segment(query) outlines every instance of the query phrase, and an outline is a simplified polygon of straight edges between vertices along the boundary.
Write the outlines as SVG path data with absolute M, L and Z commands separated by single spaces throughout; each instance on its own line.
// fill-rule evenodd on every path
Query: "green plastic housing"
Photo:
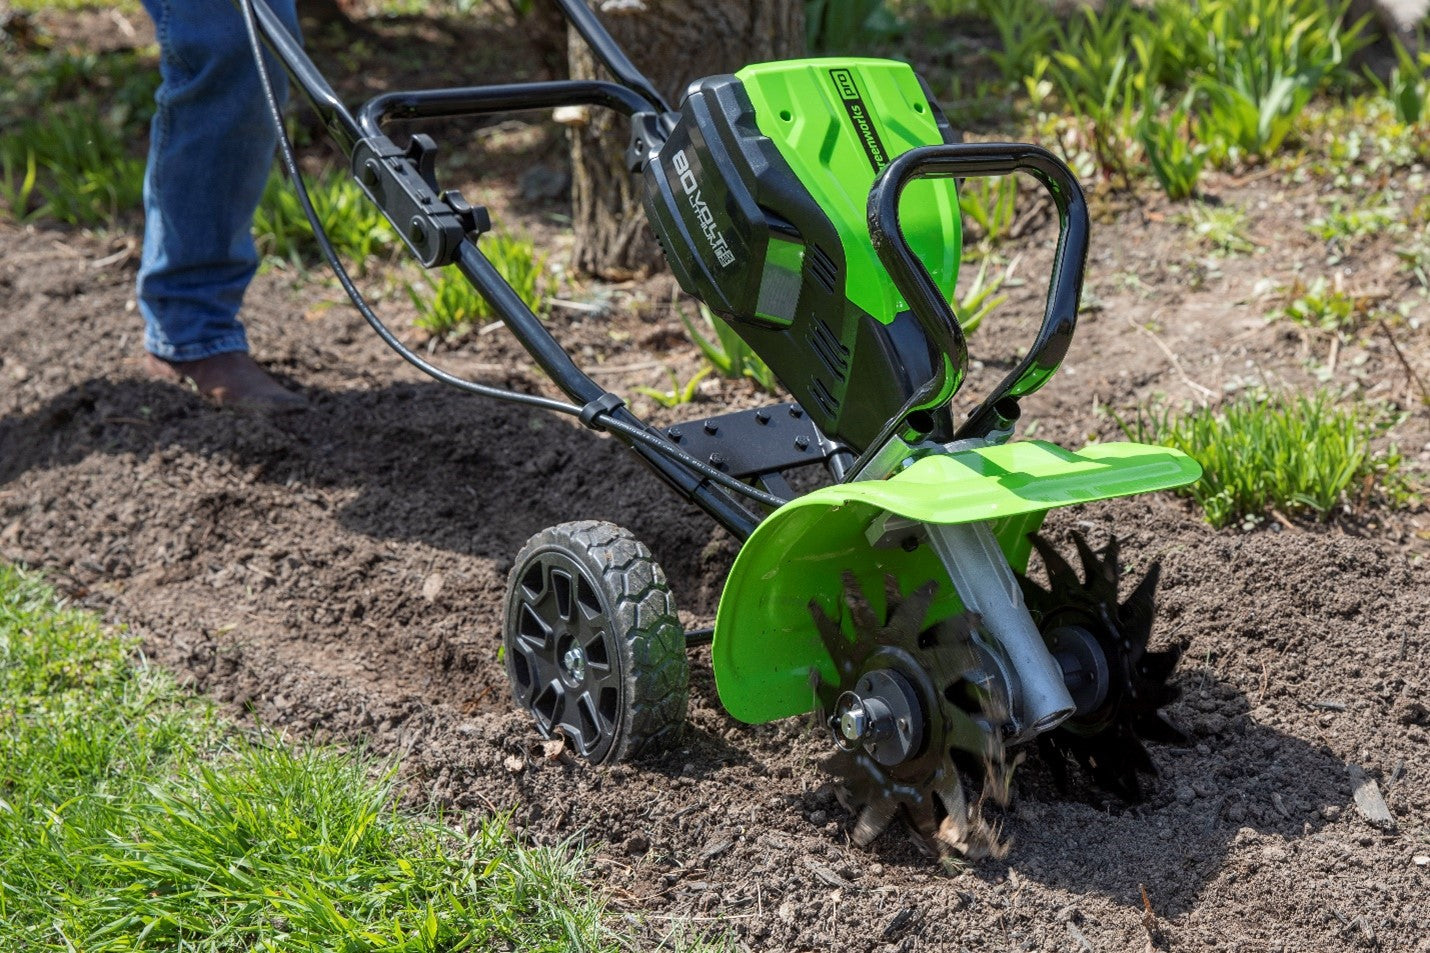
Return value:
M 932 579 L 939 585 L 926 625 L 959 612 L 962 606 L 944 568 L 929 544 L 906 549 L 894 542 L 876 546 L 877 523 L 886 516 L 928 525 L 989 521 L 1014 571 L 1025 572 L 1030 552 L 1029 534 L 1037 530 L 1049 509 L 1176 487 L 1196 481 L 1202 473 L 1196 461 L 1173 449 L 1132 443 L 1093 444 L 1076 453 L 1042 441 L 1022 441 L 924 458 L 888 480 L 862 481 L 821 488 L 794 500 L 769 515 L 746 542 L 732 567 L 718 608 L 712 653 L 717 689 L 724 707 L 738 720 L 759 723 L 808 712 L 815 706 L 810 674 L 818 669 L 828 681 L 836 674 L 811 617 L 810 603 L 816 600 L 831 617 L 847 616 L 840 605 L 844 572 L 853 572 L 877 613 L 883 610 L 884 577 L 894 577 L 905 595 Z
M 748 66 L 737 73 L 755 109 L 756 122 L 838 230 L 847 269 L 846 298 L 885 325 L 907 309 L 871 245 L 867 223 L 868 194 L 876 176 L 891 159 L 914 147 L 943 143 L 944 138 L 925 90 L 910 65 L 881 59 L 843 58 L 784 61 Z M 910 184 L 900 204 L 900 217 L 912 247 L 950 301 L 953 297 L 961 254 L 961 222 L 954 182 L 929 180 Z

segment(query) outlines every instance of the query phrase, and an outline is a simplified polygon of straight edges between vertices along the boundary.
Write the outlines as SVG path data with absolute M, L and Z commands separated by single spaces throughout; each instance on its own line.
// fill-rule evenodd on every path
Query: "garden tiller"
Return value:
M 542 530 L 516 556 L 505 607 L 503 655 L 516 700 L 544 734 L 596 763 L 629 758 L 677 740 L 686 714 L 688 646 L 709 641 L 719 700 L 734 718 L 754 724 L 813 712 L 862 844 L 900 816 L 928 840 L 971 854 L 997 847 L 980 805 L 1005 798 L 1018 746 L 1038 738 L 1061 777 L 1074 761 L 1096 782 L 1132 799 L 1152 764 L 1141 741 L 1178 737 L 1161 715 L 1177 650 L 1149 651 L 1156 567 L 1122 598 L 1115 545 L 1098 554 L 1077 538 L 1081 575 L 1035 534 L 1049 509 L 1185 485 L 1200 476 L 1196 463 L 1170 448 L 1099 442 L 1078 451 L 1012 437 L 1022 400 L 1053 376 L 1072 341 L 1088 243 L 1088 213 L 1077 181 L 1062 161 L 1037 145 L 960 142 L 925 85 L 906 63 L 872 59 L 814 59 L 760 64 L 693 83 L 675 110 L 636 68 L 581 0 L 555 0 L 616 81 L 575 80 L 383 93 L 350 113 L 263 0 L 241 0 L 256 58 L 265 41 L 351 161 L 351 173 L 425 267 L 456 265 L 570 401 L 505 391 L 445 374 L 401 345 L 363 301 L 316 225 L 285 139 L 282 153 L 331 264 L 366 319 L 403 357 L 437 378 L 478 394 L 568 413 L 624 442 L 674 489 L 741 541 L 710 631 L 684 633 L 663 575 L 647 548 L 621 527 L 587 520 Z M 775 373 L 793 400 L 659 428 L 648 425 L 580 369 L 482 252 L 488 214 L 437 183 L 433 139 L 419 133 L 400 145 L 383 132 L 385 123 L 567 106 L 607 107 L 630 118 L 629 170 L 642 182 L 645 212 L 680 286 L 729 323 Z M 1060 229 L 1044 317 L 1024 357 L 979 403 L 954 413 L 969 357 L 952 301 L 962 251 L 957 179 L 1020 173 L 1034 177 L 1053 199 Z M 828 472 L 820 487 L 797 495 L 785 474 L 816 465 Z M 1046 589 L 1024 575 L 1035 549 L 1048 576 Z M 967 796 L 962 779 L 977 777 L 979 796 Z

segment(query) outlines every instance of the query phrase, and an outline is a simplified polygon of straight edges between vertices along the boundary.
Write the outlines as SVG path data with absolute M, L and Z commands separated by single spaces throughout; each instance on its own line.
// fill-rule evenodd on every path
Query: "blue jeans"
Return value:
M 137 287 L 138 304 L 145 323 L 145 348 L 156 356 L 172 361 L 193 361 L 226 352 L 247 351 L 247 338 L 238 317 L 243 295 L 259 264 L 250 228 L 272 163 L 276 138 L 247 41 L 241 13 L 231 0 L 142 0 L 154 22 L 161 51 L 161 84 L 158 88 L 144 186 L 145 230 Z M 298 36 L 295 0 L 268 0 L 271 7 Z M 286 77 L 270 55 L 268 64 L 280 101 L 287 96 Z

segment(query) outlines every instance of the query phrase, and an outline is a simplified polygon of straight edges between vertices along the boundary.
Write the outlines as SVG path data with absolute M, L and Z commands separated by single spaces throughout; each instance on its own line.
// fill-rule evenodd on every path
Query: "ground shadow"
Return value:
M 1069 787 L 1060 788 L 1043 757 L 1031 750 L 1015 781 L 1014 801 L 1002 819 L 1011 850 L 1006 859 L 975 862 L 972 870 L 990 883 L 1014 875 L 1078 894 L 1096 893 L 1137 911 L 1143 908 L 1142 887 L 1148 888 L 1158 915 L 1178 915 L 1193 908 L 1203 887 L 1221 873 L 1233 848 L 1251 833 L 1292 839 L 1311 836 L 1353 801 L 1347 764 L 1326 748 L 1252 720 L 1248 701 L 1241 692 L 1208 672 L 1186 671 L 1175 676 L 1189 696 L 1171 706 L 1170 716 L 1191 735 L 1187 746 L 1148 745 L 1160 773 L 1155 779 L 1144 776 L 1144 802 L 1131 805 L 1092 787 L 1073 770 Z M 884 861 L 925 870 L 928 862 L 898 837 L 884 836 L 874 848 Z
M 399 383 L 367 389 L 341 391 L 306 388 L 311 410 L 274 418 L 223 411 L 172 385 L 143 380 L 94 378 L 64 391 L 28 414 L 0 419 L 0 486 L 28 471 L 72 465 L 93 454 L 148 456 L 180 450 L 229 461 L 254 480 L 279 486 L 348 487 L 360 491 L 335 514 L 342 526 L 372 537 L 417 541 L 446 550 L 495 560 L 503 570 L 529 536 L 548 526 L 574 519 L 606 519 L 624 526 L 648 544 L 672 580 L 697 581 L 717 527 L 702 512 L 676 495 L 621 445 L 554 414 L 474 397 L 437 383 Z

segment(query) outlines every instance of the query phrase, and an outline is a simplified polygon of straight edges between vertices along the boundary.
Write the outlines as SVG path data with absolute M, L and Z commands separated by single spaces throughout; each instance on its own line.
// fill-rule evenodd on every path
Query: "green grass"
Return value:
M 426 277 L 426 290 L 410 283 L 406 288 L 417 312 L 416 325 L 438 336 L 446 336 L 489 321 L 496 315 L 491 306 L 455 267 L 447 267 L 436 278 Z M 546 257 L 537 253 L 531 238 L 513 234 L 494 232 L 482 237 L 480 247 L 495 267 L 528 306 L 540 316 L 546 313 L 548 300 L 556 291 L 556 281 L 547 268 Z
M 138 207 L 142 200 L 144 161 L 129 153 L 122 127 L 82 104 L 68 103 L 46 111 L 42 118 L 27 119 L 9 127 L 0 136 L 0 200 L 7 205 L 3 211 L 17 221 L 43 217 L 78 225 L 111 223 L 119 213 Z
M 1316 94 L 1329 90 L 1345 90 L 1364 82 L 1347 66 L 1351 54 L 1366 43 L 1359 24 L 1345 25 L 1342 9 L 1321 0 L 1157 0 L 1146 4 L 1113 0 L 1099 7 L 1083 6 L 1063 20 L 1042 0 L 980 0 L 980 7 L 999 35 L 1002 47 L 991 55 L 1009 87 L 1027 92 L 1036 106 L 1053 92 L 1077 121 L 1077 138 L 1106 178 L 1128 182 L 1145 169 L 1174 200 L 1193 195 L 1205 162 L 1234 167 L 1276 155 L 1297 133 L 1301 113 Z M 1414 82 L 1404 68 L 1383 96 L 1398 103 L 1414 103 Z
M 392 252 L 400 241 L 380 211 L 346 172 L 331 172 L 306 182 L 311 202 L 334 247 L 343 258 L 363 270 L 372 257 Z M 269 178 L 253 224 L 255 243 L 263 256 L 300 266 L 321 263 L 321 252 L 291 183 L 276 173 Z
M 133 653 L 133 645 L 105 633 L 94 616 L 65 607 L 37 578 L 0 564 L 0 949 L 34 951 L 357 951 L 610 950 L 623 949 L 603 926 L 602 903 L 582 883 L 583 857 L 579 849 L 523 847 L 501 819 L 483 819 L 469 835 L 395 807 L 395 774 L 366 758 L 313 748 L 291 750 L 269 735 L 246 741 Z
M 1321 391 L 1313 395 L 1247 394 L 1218 407 L 1179 412 L 1166 407 L 1139 411 L 1133 421 L 1117 420 L 1128 438 L 1171 446 L 1190 455 L 1205 469 L 1202 480 L 1183 490 L 1195 499 L 1212 525 L 1220 528 L 1236 521 L 1258 521 L 1273 511 L 1288 515 L 1313 514 L 1323 519 L 1353 498 L 1363 498 L 1376 489 L 1393 504 L 1406 502 L 1409 490 L 1399 471 L 1401 459 L 1397 449 L 1375 450 L 1372 441 L 1395 421 L 1367 407 L 1342 409 L 1329 392 Z
M 101 54 L 71 50 L 53 50 L 41 53 L 5 57 L 0 70 L 0 216 L 17 221 L 45 218 L 78 225 L 109 224 L 122 213 L 138 207 L 142 198 L 144 129 L 153 111 L 153 95 L 159 79 L 152 51 L 119 51 Z

